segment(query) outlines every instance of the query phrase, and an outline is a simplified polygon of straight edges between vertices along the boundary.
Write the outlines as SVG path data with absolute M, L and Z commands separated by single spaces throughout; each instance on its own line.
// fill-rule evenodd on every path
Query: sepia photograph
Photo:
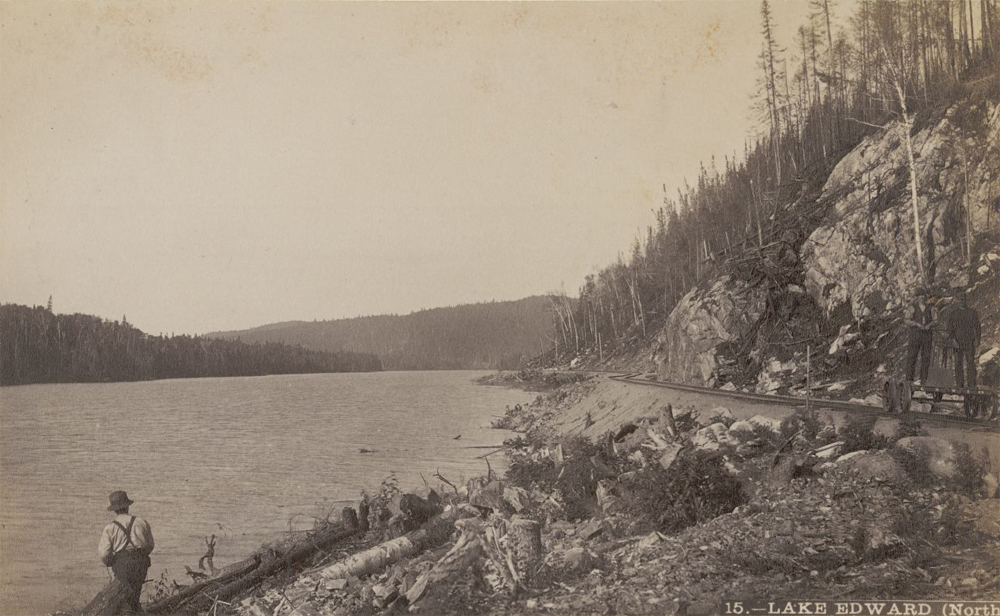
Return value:
M 1000 616 L 1000 0 L 341 1 L 337 0 L 0 0 L 0 616 L 149 614 L 199 616 L 529 616 L 626 615 L 695 616 Z

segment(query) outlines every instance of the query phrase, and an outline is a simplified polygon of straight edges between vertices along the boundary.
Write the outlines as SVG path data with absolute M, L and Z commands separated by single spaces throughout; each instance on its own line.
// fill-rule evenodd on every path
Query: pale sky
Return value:
M 42 306 L 52 294 L 56 312 L 80 312 L 129 321 L 149 333 L 201 333 L 295 319 L 328 319 L 528 296 L 562 288 L 574 296 L 586 275 L 612 262 L 653 219 L 666 187 L 672 198 L 685 176 L 694 182 L 701 161 L 739 151 L 753 124 L 750 108 L 760 42 L 758 1 L 659 3 L 196 3 L 0 2 L 0 301 Z M 786 48 L 808 9 L 805 2 L 778 2 L 774 10 Z

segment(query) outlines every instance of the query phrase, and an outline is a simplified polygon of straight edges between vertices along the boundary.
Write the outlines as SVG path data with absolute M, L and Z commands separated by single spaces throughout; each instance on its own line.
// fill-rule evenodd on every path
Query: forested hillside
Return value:
M 316 350 L 337 352 L 344 351 L 371 353 L 379 356 L 385 369 L 398 370 L 442 369 L 496 369 L 517 367 L 526 359 L 536 356 L 552 344 L 553 318 L 550 299 L 543 297 L 530 297 L 521 300 L 481 303 L 419 311 L 406 315 L 384 315 L 325 321 L 279 323 L 242 331 L 212 333 L 208 336 L 254 342 L 282 342 Z
M 557 352 L 563 360 L 584 355 L 597 362 L 617 354 L 632 352 L 639 342 L 656 336 L 679 301 L 695 287 L 724 275 L 743 284 L 743 292 L 791 283 L 779 278 L 768 259 L 769 251 L 784 242 L 797 251 L 837 202 L 836 194 L 819 196 L 834 166 L 866 137 L 896 124 L 904 126 L 900 147 L 909 152 L 909 161 L 882 178 L 872 175 L 851 180 L 864 183 L 868 202 L 884 208 L 905 198 L 912 213 L 902 220 L 925 283 L 935 284 L 933 243 L 945 232 L 971 264 L 977 259 L 976 244 L 996 246 L 996 228 L 977 228 L 968 215 L 969 201 L 963 202 L 964 185 L 959 187 L 940 218 L 930 218 L 915 205 L 943 193 L 935 180 L 918 185 L 912 169 L 920 156 L 911 143 L 911 135 L 943 115 L 951 103 L 966 100 L 979 118 L 988 113 L 975 104 L 997 104 L 997 59 L 1000 52 L 1000 13 L 996 0 L 971 3 L 963 0 L 863 1 L 849 5 L 813 0 L 811 18 L 799 26 L 794 40 L 777 40 L 774 18 L 767 0 L 760 4 L 761 53 L 758 59 L 759 89 L 753 104 L 759 115 L 759 133 L 745 143 L 744 149 L 704 163 L 694 183 L 666 196 L 646 234 L 636 239 L 627 255 L 584 280 L 576 308 L 567 303 L 560 311 Z M 996 195 L 986 195 L 991 210 L 997 210 Z M 976 171 L 966 157 L 968 182 Z
M 375 356 L 358 353 L 327 353 L 275 343 L 254 344 L 192 336 L 150 336 L 135 328 L 125 320 L 112 322 L 84 314 L 55 314 L 48 308 L 7 304 L 0 306 L 0 385 L 43 383 L 132 381 L 172 378 L 364 371 L 377 371 L 382 367 Z

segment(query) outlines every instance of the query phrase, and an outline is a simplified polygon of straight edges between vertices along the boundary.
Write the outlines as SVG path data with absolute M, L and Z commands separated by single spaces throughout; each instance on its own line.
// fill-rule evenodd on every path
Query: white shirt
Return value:
M 109 565 L 112 554 L 116 554 L 125 548 L 128 544 L 124 531 L 112 522 L 104 528 L 98 547 L 98 556 L 105 565 Z M 148 555 L 154 549 L 154 541 L 149 524 L 142 518 L 136 516 L 130 533 L 133 546 Z M 114 519 L 123 527 L 127 529 L 130 521 L 133 516 L 129 514 L 119 514 Z

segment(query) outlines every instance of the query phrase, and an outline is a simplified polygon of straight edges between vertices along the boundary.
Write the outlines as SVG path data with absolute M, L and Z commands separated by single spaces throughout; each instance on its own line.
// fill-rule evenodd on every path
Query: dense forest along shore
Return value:
M 440 371 L 297 375 L 215 379 L 178 379 L 136 383 L 49 385 L 0 388 L 0 465 L 5 471 L 0 496 L 6 510 L 20 513 L 4 521 L 0 537 L 5 547 L 0 569 L 0 614 L 36 614 L 85 605 L 109 580 L 95 553 L 101 530 L 108 521 L 106 493 L 124 486 L 135 503 L 133 510 L 151 523 L 157 543 L 148 579 L 190 583 L 185 567 L 195 570 L 205 550 L 205 537 L 216 536 L 214 566 L 221 568 L 243 559 L 263 544 L 313 527 L 317 518 L 339 513 L 343 503 L 375 489 L 389 476 L 406 489 L 420 486 L 436 472 L 457 481 L 486 472 L 479 456 L 506 437 L 488 426 L 506 405 L 527 404 L 532 394 L 473 384 L 482 372 Z M 36 537 L 50 536 L 52 549 L 38 549 Z

